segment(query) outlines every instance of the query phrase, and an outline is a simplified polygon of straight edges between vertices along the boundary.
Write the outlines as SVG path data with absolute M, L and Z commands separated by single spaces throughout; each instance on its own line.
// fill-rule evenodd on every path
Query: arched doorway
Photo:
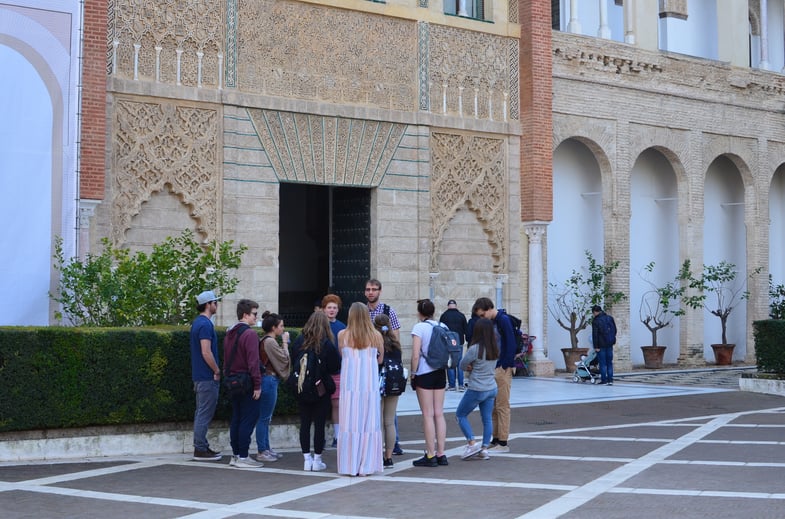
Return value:
M 715 159 L 707 169 L 704 191 L 704 226 L 703 231 L 704 265 L 716 265 L 723 261 L 735 264 L 738 272 L 738 278 L 746 277 L 747 264 L 746 259 L 746 230 L 744 220 L 744 186 L 739 169 L 728 157 L 722 156 Z M 728 318 L 728 342 L 736 344 L 734 359 L 744 359 L 746 355 L 746 301 L 742 301 L 733 311 Z M 710 345 L 721 343 L 721 324 L 719 318 L 705 310 L 704 315 L 704 356 L 708 359 L 715 359 Z
M 602 187 L 600 166 L 595 156 L 588 146 L 575 139 L 568 139 L 559 145 L 554 152 L 553 165 L 553 221 L 549 226 L 547 242 L 547 277 L 550 283 L 560 283 L 569 277 L 573 270 L 580 270 L 586 262 L 585 251 L 589 250 L 595 259 L 602 262 L 604 237 L 602 210 Z M 569 346 L 569 334 L 557 324 L 553 316 L 549 314 L 547 324 L 548 356 L 557 368 L 565 368 L 560 349 Z M 590 331 L 585 330 L 579 333 L 579 346 L 589 346 Z M 549 291 L 548 298 L 550 303 L 553 296 Z
M 0 103 L 0 179 L 3 186 L 0 197 L 0 219 L 7 224 L 0 227 L 0 242 L 6 244 L 8 253 L 0 264 L 0 281 L 12 298 L 7 298 L 0 311 L 0 325 L 49 325 L 49 307 L 50 273 L 52 264 L 53 204 L 53 105 L 48 89 L 34 66 L 21 54 L 8 46 L 0 45 L 0 98 L 15 101 Z M 8 225 L 9 222 L 23 222 L 23 225 Z
M 679 236 L 677 182 L 673 167 L 664 155 L 652 148 L 643 152 L 636 161 L 631 172 L 630 265 L 630 352 L 632 365 L 643 364 L 643 357 L 639 346 L 652 345 L 651 333 L 641 321 L 640 309 L 642 297 L 653 287 L 644 280 L 648 280 L 658 287 L 674 279 L 679 269 Z M 657 331 L 657 345 L 669 347 L 665 352 L 664 363 L 676 363 L 679 355 L 679 319 L 674 319 L 671 326 Z M 653 261 L 655 265 L 651 273 L 645 272 L 644 267 Z

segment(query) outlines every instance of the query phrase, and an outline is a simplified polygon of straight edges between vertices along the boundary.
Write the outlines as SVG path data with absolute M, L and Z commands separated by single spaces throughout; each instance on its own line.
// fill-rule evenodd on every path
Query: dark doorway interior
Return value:
M 346 312 L 353 301 L 364 301 L 364 284 L 370 273 L 370 190 L 364 189 L 302 184 L 282 183 L 280 189 L 279 311 L 287 326 L 301 327 L 313 310 L 314 303 L 330 292 L 338 294 L 345 304 L 338 318 L 345 322 Z

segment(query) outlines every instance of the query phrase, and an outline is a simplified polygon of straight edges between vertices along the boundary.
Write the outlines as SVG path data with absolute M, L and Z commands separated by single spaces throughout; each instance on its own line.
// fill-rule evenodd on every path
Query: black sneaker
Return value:
M 195 461 L 217 461 L 221 459 L 221 453 L 213 451 L 209 448 L 205 450 L 194 450 L 193 459 Z
M 396 442 L 394 446 L 394 448 L 392 452 L 393 455 L 402 455 L 405 453 L 404 452 L 398 443 Z
M 412 462 L 413 466 L 418 467 L 437 467 L 439 463 L 436 456 L 431 457 L 427 457 L 427 455 L 425 455 L 419 459 Z
M 438 466 L 445 466 L 449 465 L 449 463 L 446 455 L 436 456 L 437 462 Z
M 391 468 L 394 466 L 392 458 L 384 458 L 383 461 L 383 467 L 386 468 Z

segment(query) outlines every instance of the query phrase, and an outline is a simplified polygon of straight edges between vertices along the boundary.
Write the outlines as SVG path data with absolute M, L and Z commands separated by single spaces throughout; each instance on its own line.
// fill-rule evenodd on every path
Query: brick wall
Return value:
M 520 165 L 521 189 L 521 221 L 550 221 L 552 217 L 552 106 L 551 3 L 547 0 L 521 0 L 519 6 L 521 26 L 520 51 L 520 100 L 521 110 L 520 117 L 522 131 Z
M 104 198 L 104 189 L 106 161 L 106 60 L 108 0 L 86 0 L 84 8 L 84 36 L 82 74 L 81 139 L 80 150 L 81 154 L 79 196 L 83 199 L 100 200 Z

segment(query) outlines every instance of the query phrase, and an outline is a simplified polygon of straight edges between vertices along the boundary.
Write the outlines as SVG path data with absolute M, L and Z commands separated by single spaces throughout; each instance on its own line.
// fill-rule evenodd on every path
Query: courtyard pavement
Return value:
M 624 374 L 618 376 L 613 387 L 574 383 L 565 376 L 513 379 L 510 453 L 492 455 L 491 460 L 460 460 L 463 442 L 452 413 L 462 394 L 448 391 L 446 399 L 449 467 L 415 468 L 410 463 L 422 453 L 422 428 L 413 392 L 407 391 L 400 402 L 399 427 L 405 454 L 394 457 L 395 467 L 373 477 L 353 478 L 335 475 L 335 449 L 325 450 L 326 472 L 302 472 L 302 457 L 297 449 L 287 450 L 281 460 L 254 471 L 230 468 L 228 455 L 219 462 L 194 462 L 182 454 L 0 464 L 0 518 L 185 517 L 199 519 L 260 517 L 389 519 L 396 518 L 463 519 L 502 518 L 735 518 L 785 518 L 785 397 L 738 391 L 739 369 Z M 477 412 L 471 415 L 475 433 L 481 433 Z

